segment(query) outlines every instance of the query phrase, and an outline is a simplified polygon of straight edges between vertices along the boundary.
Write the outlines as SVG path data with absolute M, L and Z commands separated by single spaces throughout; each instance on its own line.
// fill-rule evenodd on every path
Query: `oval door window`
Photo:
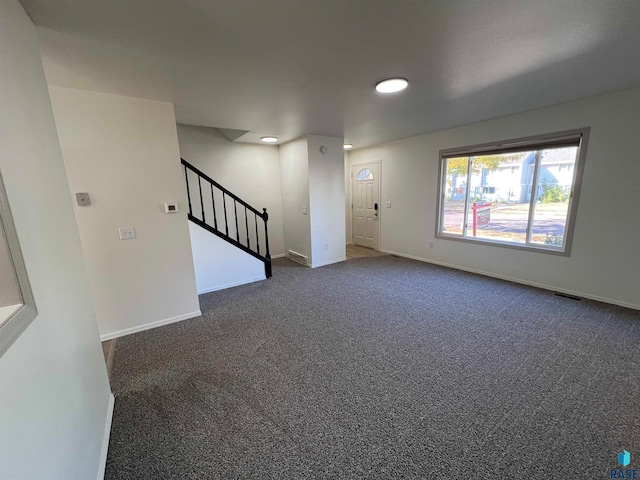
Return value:
M 372 180 L 374 179 L 373 174 L 371 171 L 365 168 L 360 171 L 357 177 L 357 180 L 360 181 L 368 180 Z

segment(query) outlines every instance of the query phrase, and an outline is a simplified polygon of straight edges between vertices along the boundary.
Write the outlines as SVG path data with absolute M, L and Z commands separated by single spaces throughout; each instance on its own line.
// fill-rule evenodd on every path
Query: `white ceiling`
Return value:
M 640 85 L 640 1 L 632 0 L 125 0 L 20 0 L 36 25 L 42 45 L 45 68 L 50 84 L 175 102 L 178 123 L 250 131 L 237 141 L 255 142 L 263 135 L 277 135 L 282 142 L 307 134 L 341 137 L 358 147 L 438 130 Z M 372 89 L 376 81 L 391 76 L 404 76 L 411 82 L 408 90 L 396 95 L 380 95 Z

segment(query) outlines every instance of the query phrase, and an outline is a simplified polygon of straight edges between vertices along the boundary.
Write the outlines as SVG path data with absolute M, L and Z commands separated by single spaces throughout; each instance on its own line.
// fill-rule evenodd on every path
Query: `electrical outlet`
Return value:
M 429 248 L 433 248 L 434 246 L 434 242 L 432 241 L 433 242 L 429 242 Z
M 121 240 L 132 239 L 136 237 L 135 231 L 135 227 L 121 227 L 118 229 L 119 233 L 119 237 Z
M 305 215 L 307 214 L 307 206 L 303 206 L 301 207 L 302 211 L 302 214 Z

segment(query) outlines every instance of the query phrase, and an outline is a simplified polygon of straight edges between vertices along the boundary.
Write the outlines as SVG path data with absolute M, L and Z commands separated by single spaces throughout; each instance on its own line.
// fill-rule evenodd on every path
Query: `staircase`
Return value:
M 183 159 L 180 160 L 184 168 L 189 210 L 188 219 L 197 225 L 263 262 L 267 279 L 272 276 L 272 268 L 267 229 L 268 216 L 267 209 L 263 208 L 262 213 L 219 184 L 204 173 Z M 261 243 L 264 247 L 262 254 Z

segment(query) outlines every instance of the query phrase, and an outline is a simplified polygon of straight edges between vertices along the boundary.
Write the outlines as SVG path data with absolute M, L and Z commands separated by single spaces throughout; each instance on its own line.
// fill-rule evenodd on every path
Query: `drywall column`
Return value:
M 344 202 L 345 224 L 345 244 L 352 244 L 352 221 L 351 216 L 352 208 L 351 210 L 352 201 L 351 171 L 351 162 L 349 158 L 349 152 L 345 152 L 344 167 L 344 175 L 345 195 Z
M 280 160 L 284 237 L 285 253 L 288 257 L 290 251 L 306 256 L 311 264 L 312 259 L 310 218 L 308 213 L 309 207 L 309 163 L 307 142 L 306 138 L 301 138 L 279 146 Z
M 38 313 L 36 318 L 0 358 L 0 475 L 3 479 L 56 480 L 102 478 L 111 414 L 110 391 L 76 225 L 34 27 L 17 0 L 0 0 L 0 123 L 0 165 L 22 253 Z
M 293 251 L 308 257 L 310 266 L 317 267 L 345 260 L 345 215 L 344 208 L 345 196 L 343 139 L 331 137 L 307 136 L 280 146 L 280 164 L 281 168 L 285 247 L 286 251 Z
M 313 259 L 312 266 L 317 267 L 346 260 L 345 241 L 345 210 L 344 151 L 342 138 L 314 136 L 308 136 L 309 183 L 311 240 L 312 255 Z
M 186 191 L 180 158 L 173 105 L 169 103 L 58 87 L 50 87 L 51 98 L 71 192 L 89 192 L 91 202 L 89 206 L 74 206 L 100 332 L 103 340 L 200 315 L 187 218 Z M 119 236 L 119 227 L 135 227 L 135 238 L 122 241 Z M 178 202 L 180 212 L 167 214 L 164 207 L 165 202 Z

